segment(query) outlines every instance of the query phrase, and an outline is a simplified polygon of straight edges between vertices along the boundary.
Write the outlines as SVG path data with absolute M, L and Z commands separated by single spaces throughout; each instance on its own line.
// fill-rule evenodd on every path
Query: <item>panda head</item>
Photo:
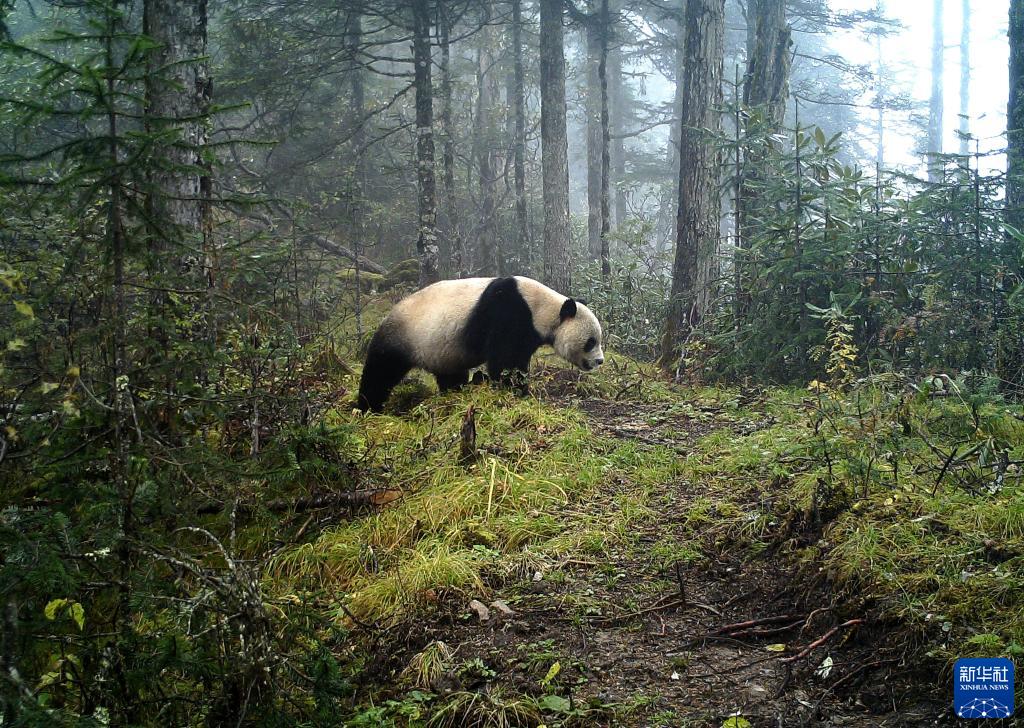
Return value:
M 587 371 L 592 370 L 603 363 L 602 336 L 601 326 L 596 317 L 587 306 L 569 297 L 562 305 L 559 314 L 560 321 L 553 333 L 553 347 L 559 356 L 581 369 Z

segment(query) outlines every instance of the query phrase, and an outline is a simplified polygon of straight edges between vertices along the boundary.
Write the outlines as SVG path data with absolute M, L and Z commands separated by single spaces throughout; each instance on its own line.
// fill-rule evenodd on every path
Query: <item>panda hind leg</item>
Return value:
M 434 373 L 439 391 L 442 393 L 458 389 L 464 386 L 468 380 L 468 370 L 464 370 L 452 373 Z

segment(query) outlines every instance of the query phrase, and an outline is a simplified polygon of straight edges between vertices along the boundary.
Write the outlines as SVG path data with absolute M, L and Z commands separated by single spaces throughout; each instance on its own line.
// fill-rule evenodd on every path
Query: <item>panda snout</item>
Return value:
M 604 357 L 599 357 L 593 360 L 593 366 L 596 367 L 602 365 L 604 361 Z

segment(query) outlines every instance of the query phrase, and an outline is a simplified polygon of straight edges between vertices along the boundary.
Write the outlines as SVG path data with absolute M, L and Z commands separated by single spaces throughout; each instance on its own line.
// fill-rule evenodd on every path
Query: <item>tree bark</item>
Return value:
M 362 39 L 361 15 L 355 14 L 350 21 L 347 43 L 352 65 L 349 72 L 352 99 L 351 120 L 351 146 L 354 161 L 351 212 L 352 234 L 352 256 L 354 275 L 354 302 L 357 342 L 363 340 L 361 267 L 360 250 L 364 233 L 365 175 L 363 119 L 365 102 L 365 92 L 362 68 L 358 65 L 358 54 Z
M 884 68 L 882 46 L 882 33 L 879 29 L 875 34 L 876 68 L 876 77 L 875 81 L 876 89 L 875 101 L 876 109 L 875 131 L 876 139 L 876 153 L 875 157 L 876 175 L 880 175 L 884 165 L 885 123 L 885 113 L 884 102 L 885 84 L 883 76 Z M 876 11 L 880 16 L 883 11 L 881 0 L 876 1 Z
M 544 255 L 543 276 L 546 283 L 560 292 L 571 292 L 571 254 L 570 241 L 565 84 L 565 69 L 562 22 L 563 6 L 561 0 L 539 0 L 540 14 L 540 66 L 542 169 L 544 204 Z
M 622 66 L 622 54 L 621 39 L 609 50 L 608 63 L 609 101 L 610 120 L 609 125 L 612 138 L 610 144 L 612 205 L 614 213 L 614 224 L 617 228 L 623 226 L 626 216 L 626 200 L 624 192 L 625 174 L 625 154 L 623 134 L 625 130 L 625 114 L 626 102 Z
M 1008 32 L 1009 40 L 1009 89 L 1007 111 L 1007 170 L 1005 222 L 1017 231 L 1024 231 L 1024 0 L 1010 0 Z M 1007 230 L 1003 237 L 1002 261 L 1008 270 L 1002 278 L 1002 292 L 999 314 L 996 318 L 1001 340 L 995 368 L 1007 391 L 1019 392 L 1024 370 L 1024 340 L 1020 333 L 1019 315 L 1011 311 L 1008 301 L 1024 277 L 1021 264 L 1021 245 L 1016 235 Z
M 601 177 L 602 139 L 601 116 L 601 93 L 599 73 L 601 38 L 600 19 L 591 15 L 584 29 L 586 37 L 586 92 L 585 103 L 587 142 L 587 152 L 588 252 L 590 260 L 598 260 L 600 256 L 602 222 L 601 217 Z
M 765 158 L 776 144 L 773 139 L 783 125 L 788 96 L 791 60 L 791 29 L 786 20 L 785 0 L 750 0 L 747 11 L 747 61 L 743 92 L 743 103 L 748 112 L 744 115 L 745 158 L 738 187 L 739 193 L 735 201 L 738 226 L 735 236 L 734 278 L 735 284 L 735 313 L 738 324 L 744 320 L 750 304 L 750 292 L 746 289 L 750 274 L 745 252 L 756 232 L 744 200 L 755 200 Z
M 151 131 L 171 133 L 174 139 L 163 142 L 159 147 L 160 165 L 152 177 L 153 189 L 149 204 L 158 239 L 169 242 L 202 235 L 209 212 L 208 195 L 208 174 L 203 156 L 208 137 L 208 119 L 212 87 L 207 64 L 207 9 L 205 0 L 146 0 L 143 11 L 143 32 L 155 41 L 157 46 L 150 55 L 147 94 L 147 126 Z
M 522 34 L 523 23 L 522 18 L 521 0 L 512 0 L 512 36 L 511 40 L 513 60 L 512 98 L 511 102 L 514 119 L 514 128 L 512 144 L 513 151 L 515 211 L 515 254 L 518 271 L 525 272 L 529 270 L 532 261 L 525 187 L 525 140 L 526 130 L 525 89 Z
M 455 131 L 452 114 L 452 87 L 450 61 L 450 22 L 447 0 L 441 0 L 438 4 L 439 21 L 438 26 L 439 41 L 441 52 L 440 66 L 441 76 L 440 86 L 441 100 L 441 128 L 443 137 L 442 150 L 442 182 L 444 190 L 445 202 L 446 231 L 451 249 L 453 273 L 460 278 L 468 276 L 468 263 L 464 239 L 461 233 L 461 224 L 456 196 L 454 177 Z
M 598 75 L 599 81 L 601 146 L 599 198 L 600 208 L 600 225 L 599 248 L 602 277 L 606 279 L 610 276 L 610 215 L 609 194 L 610 172 L 610 148 L 608 76 L 607 72 L 611 23 L 608 0 L 601 0 L 599 20 L 599 54 Z
M 970 0 L 962 0 L 962 19 L 960 49 L 959 127 L 959 154 L 964 157 L 969 156 L 970 116 L 970 84 L 971 78 L 970 55 L 971 20 L 971 7 Z M 967 166 L 966 160 L 962 163 Z
M 933 0 L 933 29 L 931 71 L 931 89 L 927 143 L 928 165 L 928 182 L 935 183 L 941 181 L 943 164 L 939 157 L 943 150 L 943 116 L 944 106 L 943 87 L 944 65 L 944 35 L 943 28 L 944 0 Z
M 679 187 L 676 230 L 676 246 L 669 309 L 663 338 L 661 364 L 666 369 L 675 368 L 678 376 L 686 342 L 708 309 L 711 287 L 706 271 L 712 270 L 719 229 L 720 198 L 716 152 L 706 135 L 719 129 L 720 121 L 717 108 L 720 104 L 724 41 L 724 0 L 688 0 L 685 18 L 685 70 L 683 80 L 682 117 L 680 121 L 679 170 Z
M 490 50 L 496 45 L 489 23 L 490 19 L 489 6 L 485 6 L 481 41 L 477 53 L 477 101 L 474 150 L 477 166 L 481 211 L 479 242 L 479 264 L 475 271 L 488 276 L 499 275 L 501 271 L 497 238 L 495 158 L 496 132 L 493 118 L 494 108 L 498 100 L 495 85 L 494 58 Z
M 748 30 L 747 43 L 748 57 L 743 97 L 744 105 L 759 108 L 773 128 L 780 129 L 784 119 L 788 96 L 791 58 L 791 29 L 786 20 L 786 5 L 784 0 L 751 0 L 748 6 Z
M 413 19 L 413 37 L 416 149 L 418 201 L 417 250 L 420 268 L 420 286 L 427 286 L 439 279 L 439 251 L 436 224 L 435 153 L 433 133 L 433 115 L 432 64 L 430 42 L 430 23 L 429 0 L 410 0 Z
M 661 256 L 669 242 L 675 238 L 675 220 L 673 214 L 673 204 L 678 201 L 679 187 L 679 135 L 683 106 L 683 94 L 686 57 L 685 53 L 686 31 L 685 25 L 687 0 L 679 0 L 679 4 L 675 11 L 677 13 L 674 58 L 675 81 L 672 106 L 674 118 L 669 134 L 669 168 L 673 173 L 670 202 L 663 205 L 659 211 L 657 228 L 659 232 L 655 252 L 657 256 Z M 663 236 L 660 231 L 667 231 Z
M 1008 140 L 1007 163 L 1006 221 L 1019 230 L 1024 230 L 1024 0 L 1011 0 L 1009 12 L 1009 94 L 1007 110 L 1007 134 Z

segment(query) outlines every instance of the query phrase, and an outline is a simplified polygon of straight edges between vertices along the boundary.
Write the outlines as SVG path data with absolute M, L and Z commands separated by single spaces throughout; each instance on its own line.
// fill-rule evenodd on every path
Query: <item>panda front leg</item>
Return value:
M 494 382 L 511 388 L 523 397 L 529 394 L 528 374 L 530 361 L 532 354 L 524 356 L 522 352 L 517 352 L 505 350 L 500 352 L 488 359 L 487 366 L 489 378 Z
M 403 351 L 389 343 L 379 330 L 372 339 L 362 373 L 356 405 L 361 411 L 381 412 L 392 390 L 412 368 L 412 362 Z
M 463 370 L 452 373 L 434 373 L 439 391 L 442 393 L 461 388 L 468 382 L 468 370 Z

